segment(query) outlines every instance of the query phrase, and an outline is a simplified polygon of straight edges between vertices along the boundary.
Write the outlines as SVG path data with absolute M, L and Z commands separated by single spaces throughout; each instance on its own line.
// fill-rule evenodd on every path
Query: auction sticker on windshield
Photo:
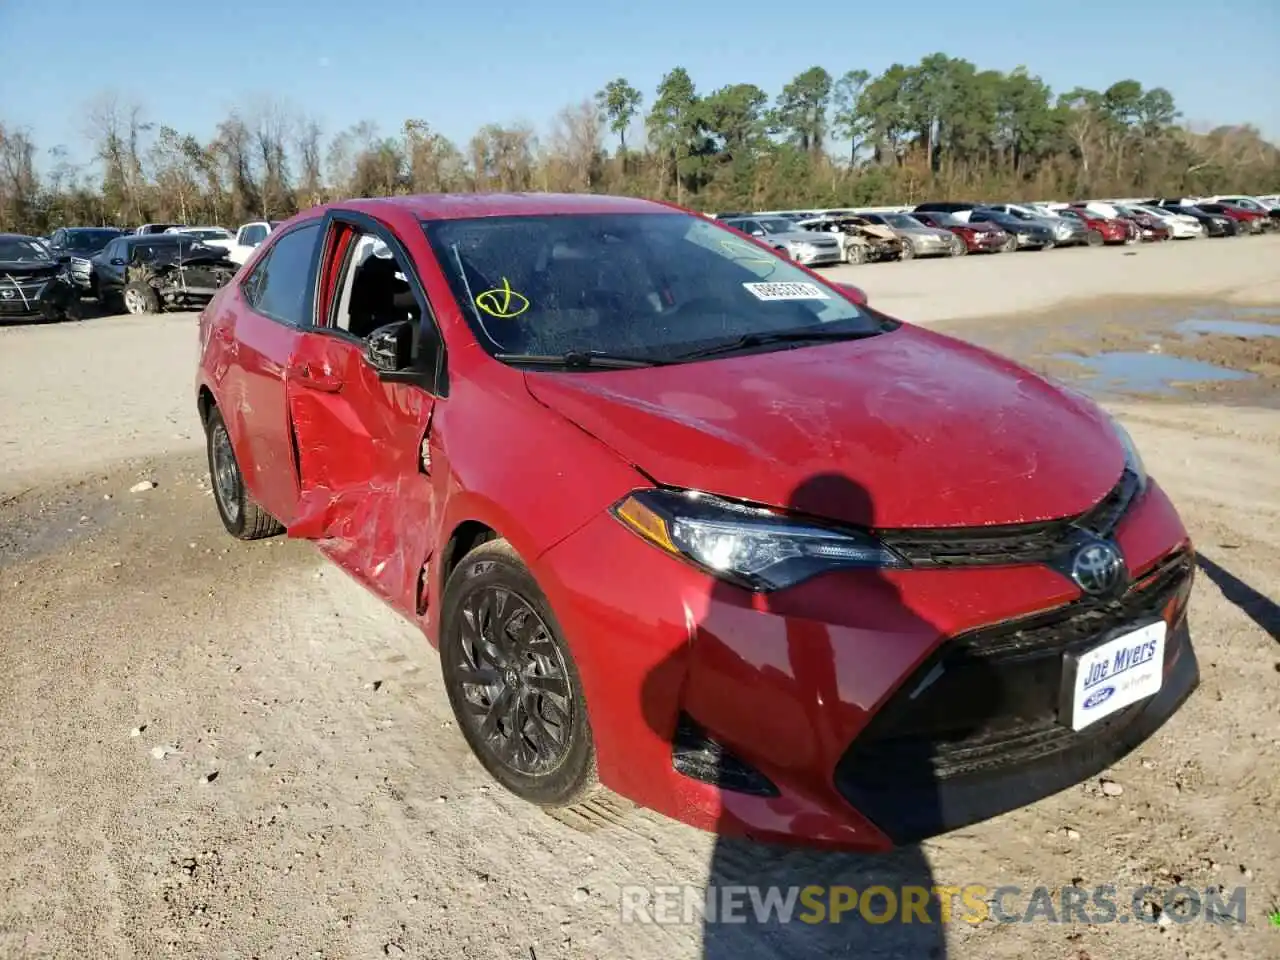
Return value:
M 752 282 L 742 284 L 746 289 L 760 300 L 764 301 L 785 300 L 827 300 L 832 298 L 816 284 L 801 282 L 780 282 Z
M 1074 659 L 1076 668 L 1070 696 L 1070 726 L 1077 731 L 1121 709 L 1158 692 L 1162 686 L 1165 642 L 1167 630 L 1166 623 L 1162 620 L 1125 633 L 1078 655 L 1068 655 L 1068 660 Z

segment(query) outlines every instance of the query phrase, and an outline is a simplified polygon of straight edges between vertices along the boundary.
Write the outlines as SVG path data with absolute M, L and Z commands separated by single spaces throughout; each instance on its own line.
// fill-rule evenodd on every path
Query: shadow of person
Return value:
M 1253 620 L 1273 640 L 1280 641 L 1280 605 L 1233 574 L 1202 553 L 1197 553 L 1196 560 L 1197 565 L 1219 589 L 1225 598 Z
M 850 749 L 886 697 L 891 705 L 907 693 L 893 693 L 903 675 L 918 694 L 935 658 L 939 628 L 909 607 L 891 573 L 866 568 L 823 573 L 781 590 L 759 594 L 718 580 L 693 628 L 688 649 L 662 663 L 647 677 L 643 705 L 649 726 L 673 745 L 673 767 L 688 778 L 686 808 L 719 809 L 703 907 L 703 956 L 711 960 L 829 956 L 943 958 L 946 954 L 945 917 L 956 921 L 961 901 L 937 892 L 929 860 L 915 839 L 945 831 L 947 817 L 934 788 L 933 743 L 907 726 L 897 726 L 857 758 Z M 843 475 L 821 474 L 802 482 L 788 500 L 795 516 L 839 517 L 874 528 L 875 507 L 864 487 Z M 849 800 L 849 794 L 872 799 L 874 815 Z M 679 707 L 671 704 L 672 683 L 681 685 Z M 847 849 L 883 850 L 893 842 L 889 852 L 849 853 Z

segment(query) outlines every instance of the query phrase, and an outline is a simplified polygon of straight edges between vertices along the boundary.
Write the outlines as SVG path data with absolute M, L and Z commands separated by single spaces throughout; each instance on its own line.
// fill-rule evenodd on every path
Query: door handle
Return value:
M 307 363 L 302 363 L 291 366 L 289 372 L 300 386 L 323 392 L 335 393 L 340 391 L 343 384 L 341 379 L 333 374 L 322 371 Z

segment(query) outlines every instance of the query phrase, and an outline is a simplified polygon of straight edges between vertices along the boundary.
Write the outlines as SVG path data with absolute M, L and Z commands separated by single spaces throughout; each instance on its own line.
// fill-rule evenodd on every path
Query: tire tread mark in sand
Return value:
M 618 827 L 643 836 L 633 825 L 635 805 L 614 794 L 602 794 L 572 806 L 546 810 L 547 816 L 583 834 L 591 834 L 610 827 Z

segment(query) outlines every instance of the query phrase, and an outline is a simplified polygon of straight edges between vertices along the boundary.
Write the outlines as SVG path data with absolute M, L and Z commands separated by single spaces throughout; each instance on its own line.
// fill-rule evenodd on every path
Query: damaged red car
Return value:
M 1195 564 L 1187 532 L 1123 429 L 1090 400 L 980 348 L 883 315 L 858 290 L 837 284 L 700 215 L 651 201 L 598 196 L 480 195 L 357 200 L 315 209 L 281 225 L 202 313 L 196 394 L 219 516 L 233 537 L 304 537 L 420 628 L 439 653 L 444 685 L 466 742 L 494 778 L 523 799 L 549 807 L 577 802 L 599 785 L 700 828 L 766 840 L 875 850 L 915 841 L 1024 805 L 1097 773 L 1154 733 L 1199 683 L 1185 612 Z

